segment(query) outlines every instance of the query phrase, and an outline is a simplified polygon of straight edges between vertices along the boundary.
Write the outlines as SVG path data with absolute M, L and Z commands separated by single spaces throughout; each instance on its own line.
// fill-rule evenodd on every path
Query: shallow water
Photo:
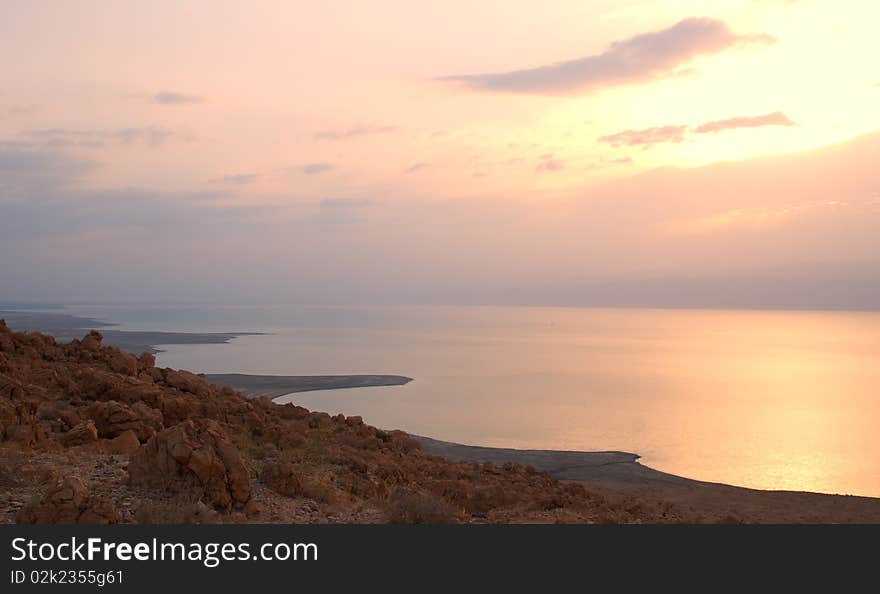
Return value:
M 646 465 L 693 478 L 761 488 L 807 490 L 880 496 L 880 461 L 872 454 L 880 450 L 880 314 L 840 312 L 784 312 L 559 308 L 431 307 L 350 309 L 286 307 L 127 307 L 91 306 L 74 308 L 72 313 L 97 314 L 122 323 L 121 329 L 215 331 L 256 330 L 274 332 L 271 336 L 241 337 L 226 345 L 176 345 L 160 355 L 158 364 L 207 372 L 283 374 L 390 373 L 416 378 L 408 386 L 294 394 L 286 398 L 310 408 L 362 416 L 372 424 L 464 443 L 505 447 L 590 450 L 620 449 L 641 454 Z

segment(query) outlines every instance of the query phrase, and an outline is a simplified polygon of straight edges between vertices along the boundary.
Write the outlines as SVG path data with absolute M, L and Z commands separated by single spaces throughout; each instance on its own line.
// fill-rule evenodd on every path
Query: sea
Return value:
M 756 488 L 880 496 L 880 336 L 880 313 L 852 312 L 685 310 L 522 307 L 333 307 L 293 305 L 241 306 L 95 304 L 70 306 L 66 311 L 119 323 L 118 329 L 208 332 L 257 331 L 265 335 L 239 337 L 226 344 L 160 346 L 158 365 L 209 373 L 230 372 L 291 375 L 330 374 L 397 374 L 414 378 L 406 386 L 348 389 L 293 394 L 279 398 L 315 410 L 362 416 L 369 424 L 460 443 L 509 448 L 631 452 L 641 455 L 644 464 L 663 471 L 697 479 Z

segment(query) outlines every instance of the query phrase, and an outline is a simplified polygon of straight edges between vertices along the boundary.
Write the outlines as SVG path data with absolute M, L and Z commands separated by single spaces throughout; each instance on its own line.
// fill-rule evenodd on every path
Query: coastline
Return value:
M 414 435 L 425 452 L 456 461 L 526 464 L 546 473 L 554 479 L 581 484 L 590 491 L 602 496 L 611 504 L 629 506 L 635 508 L 671 505 L 710 517 L 723 519 L 723 523 L 762 523 L 779 524 L 802 523 L 880 523 L 880 498 L 799 491 L 765 490 L 701 481 L 662 472 L 639 463 L 637 454 L 616 451 L 592 452 L 545 450 L 523 450 L 465 445 Z
M 155 354 L 163 351 L 156 345 L 193 344 L 226 344 L 236 337 L 247 336 L 266 335 L 260 332 L 209 332 L 205 333 L 153 331 L 134 331 L 113 329 L 117 324 L 97 319 L 78 316 L 69 314 L 32 310 L 0 309 L 0 319 L 5 319 L 8 325 L 18 331 L 31 332 L 38 332 L 54 336 L 57 340 L 64 341 L 79 339 L 90 330 L 99 330 L 104 338 L 104 344 L 117 347 L 137 355 L 144 352 Z
M 212 383 L 228 386 L 250 398 L 264 395 L 274 399 L 288 394 L 311 391 L 360 388 L 367 387 L 400 386 L 410 382 L 413 378 L 397 375 L 373 375 L 369 374 L 335 375 L 292 376 L 243 374 L 237 373 L 226 373 L 222 374 L 206 374 L 207 380 Z
M 742 520 L 775 523 L 880 523 L 880 498 L 795 491 L 762 490 L 701 481 L 658 471 L 640 463 L 638 454 L 616 451 L 593 452 L 496 448 L 459 444 L 426 437 L 413 435 L 426 453 L 451 460 L 468 462 L 517 463 L 531 466 L 558 480 L 579 483 L 610 501 L 661 506 L 670 503 L 734 522 Z M 63 341 L 79 338 L 89 329 L 98 329 L 109 338 L 108 343 L 133 352 L 157 352 L 156 344 L 222 344 L 238 336 L 259 333 L 214 333 L 136 332 L 103 329 L 114 324 L 98 320 L 56 313 L 0 311 L 0 318 L 7 317 L 18 330 L 46 332 Z M 204 375 L 209 382 L 228 386 L 248 397 L 264 395 L 274 398 L 299 392 L 360 387 L 406 385 L 412 378 L 395 375 L 272 376 L 231 373 Z M 147 347 L 137 351 L 132 345 Z

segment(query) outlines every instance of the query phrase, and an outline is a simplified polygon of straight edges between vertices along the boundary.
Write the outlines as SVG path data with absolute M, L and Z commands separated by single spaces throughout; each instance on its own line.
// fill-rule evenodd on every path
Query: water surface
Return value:
M 234 372 L 268 374 L 402 374 L 416 379 L 407 386 L 294 394 L 287 398 L 309 408 L 362 416 L 372 424 L 470 444 L 505 447 L 589 450 L 618 449 L 640 453 L 649 466 L 689 477 L 760 488 L 808 490 L 880 496 L 880 463 L 874 453 L 880 450 L 880 314 L 840 312 L 784 312 L 560 308 L 433 307 L 379 308 L 226 307 L 109 308 L 105 306 L 73 313 L 95 313 L 123 322 L 122 329 L 217 331 L 249 330 L 275 332 L 269 336 L 241 337 L 226 345 L 174 345 L 159 356 L 159 364 L 207 372 Z

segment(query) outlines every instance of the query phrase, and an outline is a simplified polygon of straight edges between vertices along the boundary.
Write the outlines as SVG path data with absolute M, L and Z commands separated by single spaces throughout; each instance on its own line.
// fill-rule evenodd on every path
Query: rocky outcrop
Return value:
M 109 454 L 120 455 L 128 455 L 132 454 L 138 450 L 141 444 L 136 434 L 133 430 L 128 430 L 112 439 L 101 441 L 101 450 Z
M 60 440 L 63 445 L 68 447 L 91 443 L 97 441 L 98 437 L 98 432 L 93 421 L 89 420 L 80 423 L 61 436 Z
M 133 455 L 128 469 L 130 483 L 177 491 L 187 489 L 194 491 L 208 504 L 218 509 L 227 510 L 244 506 L 251 499 L 252 487 L 250 475 L 237 449 L 228 439 L 219 424 L 212 420 L 188 420 L 162 431 L 153 437 Z
M 140 441 L 144 442 L 154 435 L 163 428 L 163 416 L 161 411 L 152 408 L 141 401 L 136 402 L 129 406 L 114 400 L 100 402 L 96 402 L 89 406 L 87 414 L 94 422 L 100 437 L 105 438 L 114 438 L 128 431 L 133 431 Z
M 21 524 L 110 524 L 117 523 L 117 513 L 111 501 L 107 498 L 90 496 L 88 485 L 79 478 L 67 476 L 56 479 L 49 487 L 42 498 L 31 502 L 22 508 L 16 517 L 16 521 Z

